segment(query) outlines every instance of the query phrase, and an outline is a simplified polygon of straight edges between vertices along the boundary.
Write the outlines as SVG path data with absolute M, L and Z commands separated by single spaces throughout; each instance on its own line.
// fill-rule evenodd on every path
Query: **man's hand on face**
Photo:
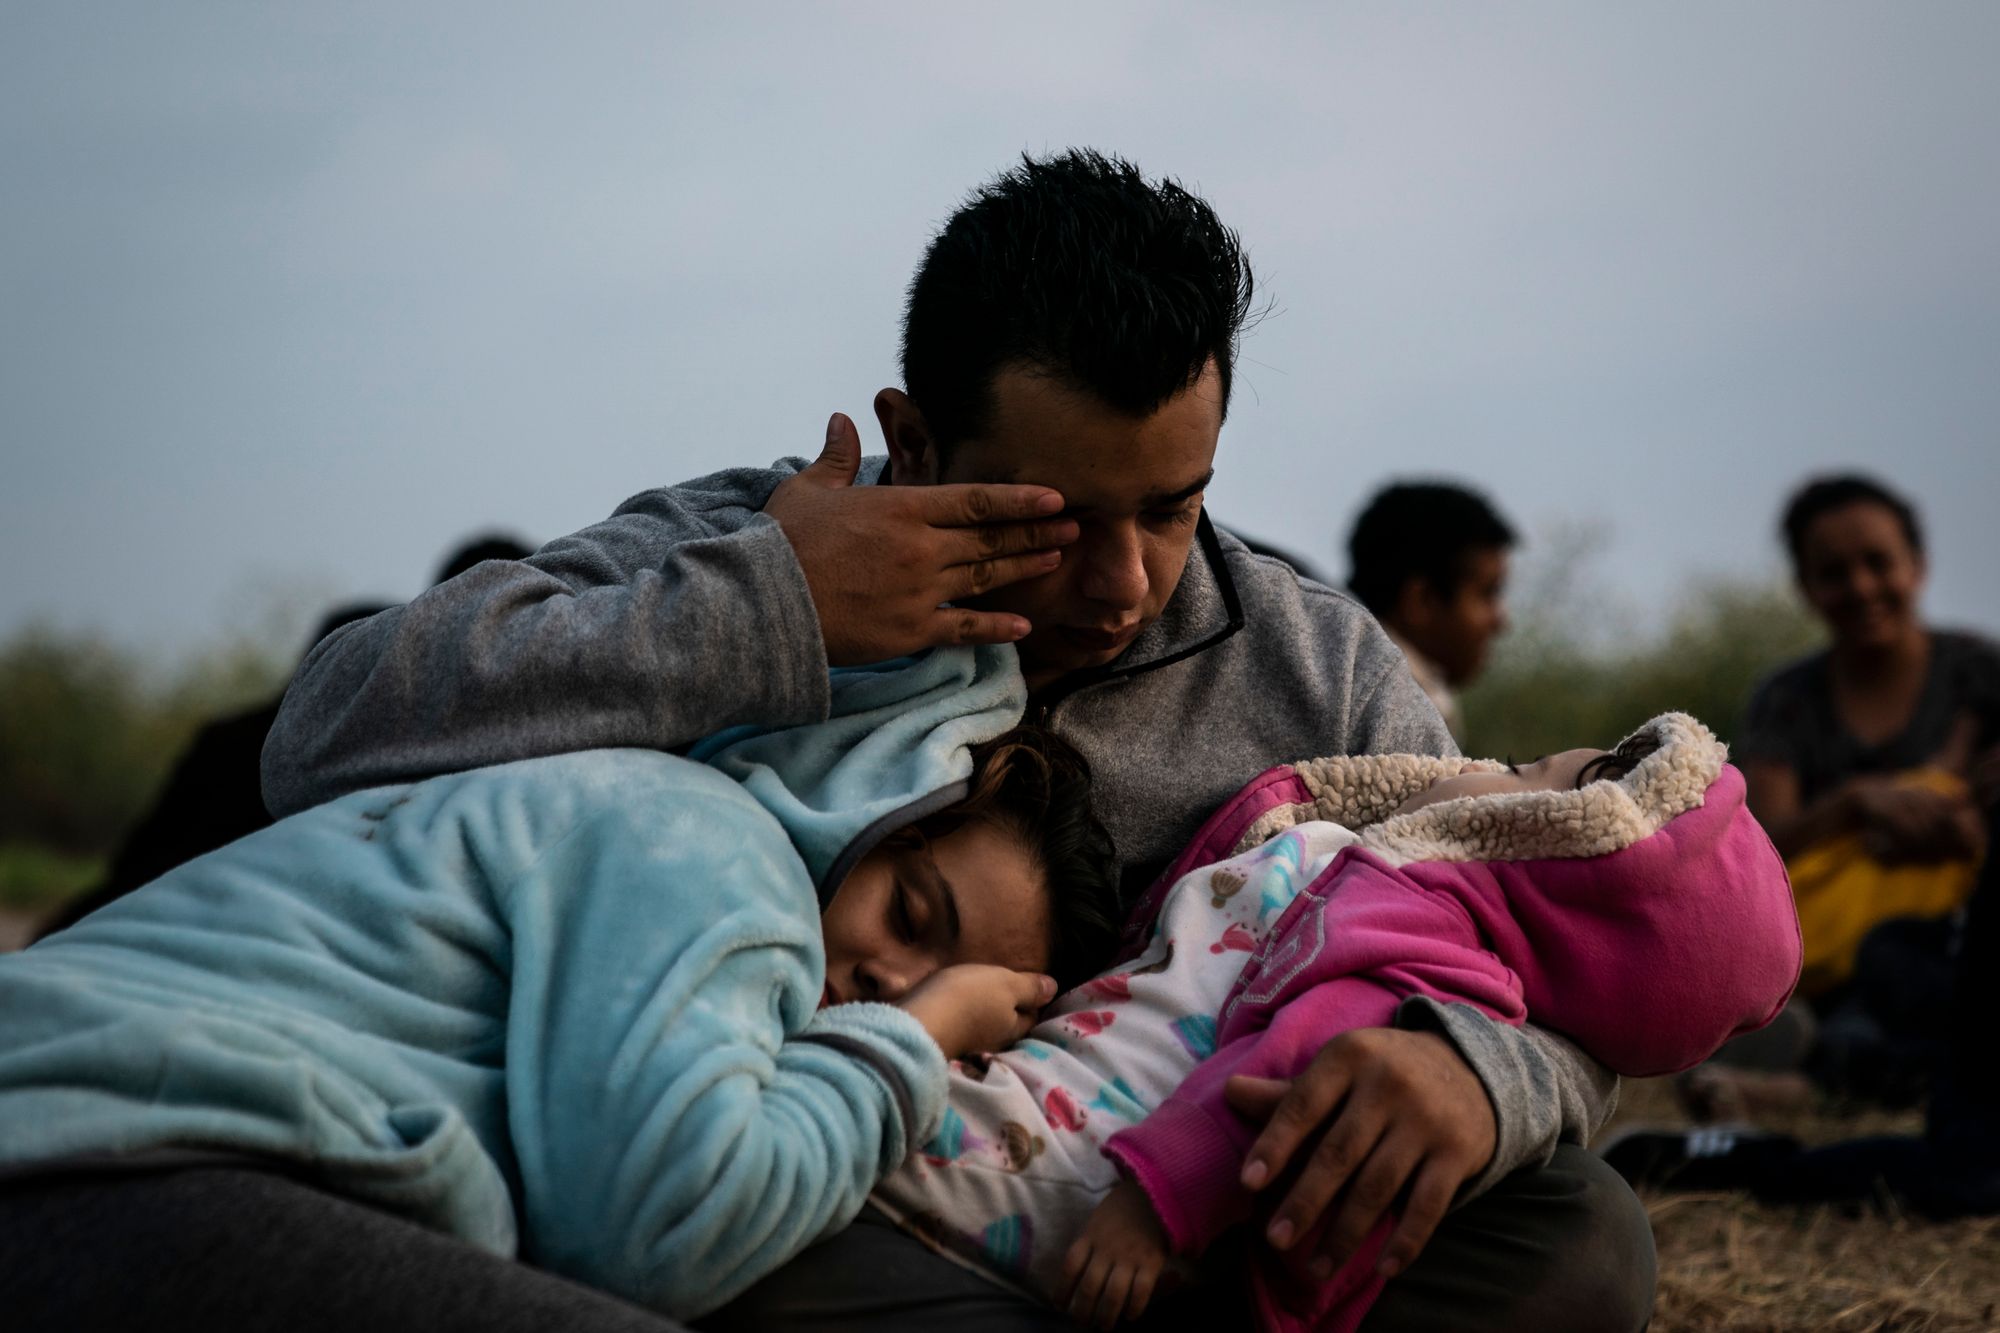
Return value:
M 1045 487 L 1025 485 L 854 486 L 862 452 L 857 430 L 847 415 L 835 413 L 829 424 L 824 450 L 812 464 L 777 487 L 763 509 L 785 532 L 805 575 L 831 666 L 876 662 L 940 645 L 1013 642 L 1032 628 L 1020 615 L 941 606 L 1053 571 L 1062 559 L 1060 547 L 1077 539 L 1077 523 L 1051 517 L 1063 508 L 1062 495 Z
M 1241 1182 L 1254 1191 L 1290 1178 L 1290 1188 L 1268 1223 L 1264 1237 L 1280 1251 L 1296 1245 L 1325 1214 L 1330 1219 L 1319 1244 L 1324 1272 L 1329 1275 L 1351 1256 L 1400 1197 L 1401 1216 L 1377 1263 L 1386 1277 L 1402 1271 L 1419 1255 L 1462 1184 L 1488 1166 L 1496 1143 L 1496 1123 L 1484 1086 L 1446 1040 L 1431 1033 L 1363 1028 L 1330 1041 L 1301 1076 L 1289 1081 L 1238 1076 L 1229 1080 L 1224 1093 L 1234 1110 L 1266 1126 L 1247 1154 Z

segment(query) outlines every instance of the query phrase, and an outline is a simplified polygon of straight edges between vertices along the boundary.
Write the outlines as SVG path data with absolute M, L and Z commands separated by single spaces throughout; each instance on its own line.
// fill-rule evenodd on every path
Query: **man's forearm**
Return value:
M 742 722 L 783 726 L 817 719 L 827 707 L 825 658 L 810 594 L 780 529 L 761 517 L 721 535 L 692 532 L 630 506 L 610 521 L 553 544 L 527 562 L 492 562 L 429 591 L 408 605 L 341 629 L 309 653 L 287 695 L 264 751 L 264 796 L 274 814 L 284 815 L 352 790 L 553 753 L 616 746 L 671 749 Z
M 1397 1027 L 1436 1032 L 1449 1040 L 1484 1085 L 1495 1116 L 1495 1149 L 1489 1165 L 1460 1191 L 1459 1202 L 1476 1196 L 1516 1169 L 1546 1164 L 1560 1141 L 1585 1145 L 1616 1109 L 1618 1077 L 1563 1038 L 1542 1029 L 1497 1023 L 1474 1008 L 1419 998 L 1406 1001 L 1397 1012 Z

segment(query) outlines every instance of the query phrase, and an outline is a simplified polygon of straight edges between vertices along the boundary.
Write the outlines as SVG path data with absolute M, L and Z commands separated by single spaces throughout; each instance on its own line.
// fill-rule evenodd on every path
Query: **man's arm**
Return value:
M 943 644 L 1009 642 L 1028 632 L 1019 616 L 943 607 L 943 603 L 1053 569 L 1077 525 L 1049 518 L 1062 504 L 1059 493 L 1028 485 L 856 486 L 861 447 L 851 421 L 836 413 L 818 460 L 728 471 L 630 500 L 607 521 L 551 544 L 524 562 L 489 562 L 388 612 L 334 633 L 307 654 L 264 748 L 265 803 L 279 816 L 369 786 L 560 752 L 617 746 L 671 749 L 735 724 L 788 725 L 821 718 L 827 705 L 826 667 L 887 659 Z
M 607 746 L 671 748 L 739 722 L 785 725 L 819 718 L 827 707 L 826 664 L 818 622 L 803 574 L 781 527 L 757 511 L 785 472 L 738 470 L 634 497 L 606 521 L 550 544 L 524 562 L 488 562 L 396 608 L 338 630 L 310 651 L 288 691 L 264 749 L 265 803 L 280 816 L 361 788 L 540 755 Z
M 1589 1057 L 1573 1043 L 1546 1029 L 1497 1022 L 1469 1006 L 1416 998 L 1403 1004 L 1396 1018 L 1397 1028 L 1441 1035 L 1477 1074 L 1493 1113 L 1495 1140 L 1491 1161 L 1458 1189 L 1454 1204 L 1474 1198 L 1517 1169 L 1546 1165 L 1560 1142 L 1587 1146 L 1616 1108 L 1619 1086 L 1618 1075 Z
M 1268 1125 L 1245 1163 L 1244 1185 L 1255 1191 L 1277 1180 L 1294 1155 L 1315 1142 L 1308 1167 L 1288 1192 L 1277 1216 L 1302 1236 L 1344 1186 L 1340 1209 L 1323 1236 L 1322 1249 L 1337 1264 L 1353 1253 L 1398 1195 L 1409 1191 L 1398 1225 L 1382 1255 L 1386 1271 L 1401 1271 L 1419 1254 L 1445 1212 L 1520 1167 L 1546 1163 L 1560 1141 L 1585 1143 L 1616 1106 L 1617 1077 L 1566 1041 L 1541 1029 L 1496 1023 L 1474 1009 L 1413 999 L 1398 1012 L 1397 1030 L 1354 1031 L 1327 1044 L 1304 1075 L 1288 1084 L 1253 1079 L 1231 1085 L 1232 1105 Z M 1358 698 L 1348 752 L 1457 753 L 1441 718 L 1373 622 L 1357 657 L 1379 663 L 1372 686 Z
M 1546 1163 L 1559 1141 L 1584 1143 L 1610 1116 L 1617 1098 L 1617 1077 L 1570 1043 L 1532 1025 L 1518 1027 L 1493 1021 L 1476 1011 L 1458 1005 L 1447 1010 L 1448 1020 L 1424 1021 L 1417 1006 L 1406 1006 L 1397 1026 L 1432 1030 L 1448 1038 L 1488 1092 L 1496 1118 L 1496 1145 L 1492 1163 L 1471 1188 L 1475 1194 L 1519 1167 Z M 1357 733 L 1349 752 L 1456 754 L 1457 749 L 1435 708 L 1396 653 L 1396 664 L 1384 673 L 1357 711 Z

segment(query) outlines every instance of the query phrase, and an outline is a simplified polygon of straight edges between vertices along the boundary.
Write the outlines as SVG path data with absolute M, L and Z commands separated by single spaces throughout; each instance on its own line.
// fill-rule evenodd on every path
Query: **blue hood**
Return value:
M 1026 705 L 1026 687 L 1012 645 L 937 649 L 922 656 L 832 672 L 832 703 L 827 720 L 784 729 L 735 728 L 697 744 L 687 755 L 735 779 L 781 823 L 806 866 L 824 902 L 854 863 L 885 835 L 961 798 L 972 770 L 968 747 L 994 738 L 1019 723 Z

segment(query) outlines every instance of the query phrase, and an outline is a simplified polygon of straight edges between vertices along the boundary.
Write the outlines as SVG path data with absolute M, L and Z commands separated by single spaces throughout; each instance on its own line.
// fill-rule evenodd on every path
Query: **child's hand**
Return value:
M 1066 1308 L 1072 1318 L 1100 1329 L 1110 1329 L 1122 1320 L 1136 1319 L 1144 1312 L 1170 1254 L 1170 1241 L 1141 1186 L 1122 1179 L 1094 1210 L 1082 1234 L 1066 1254 L 1065 1271 L 1072 1285 Z
M 1003 1049 L 1024 1036 L 1033 1027 L 1037 1012 L 1056 995 L 1056 982 L 1048 976 L 986 964 L 958 964 L 937 969 L 896 1002 L 922 1024 L 948 1059 Z

